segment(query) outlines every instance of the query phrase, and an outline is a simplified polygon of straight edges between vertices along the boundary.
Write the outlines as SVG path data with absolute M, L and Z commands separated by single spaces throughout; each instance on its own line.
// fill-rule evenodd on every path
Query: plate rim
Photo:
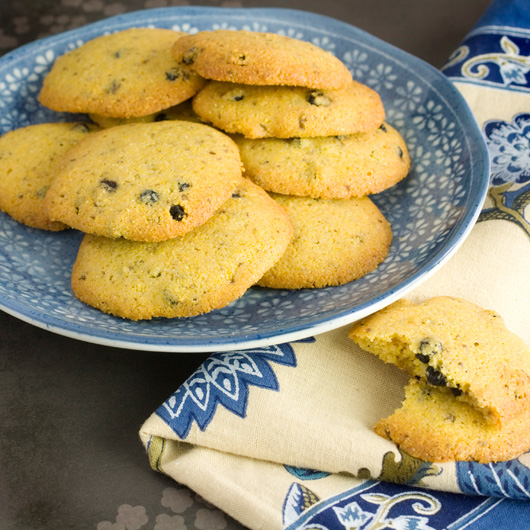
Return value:
M 109 338 L 106 332 L 76 331 L 77 323 L 61 322 L 66 327 L 40 320 L 44 313 L 25 308 L 18 310 L 16 301 L 6 300 L 0 297 L 0 310 L 37 327 L 71 338 L 105 346 L 138 350 L 183 353 L 243 350 L 300 340 L 347 325 L 390 304 L 414 289 L 434 275 L 457 251 L 467 238 L 474 226 L 486 198 L 489 185 L 490 163 L 487 147 L 476 118 L 455 85 L 439 70 L 425 61 L 347 22 L 308 11 L 278 7 L 245 7 L 171 6 L 131 11 L 100 20 L 28 43 L 9 52 L 0 58 L 0 70 L 4 64 L 31 54 L 50 43 L 57 43 L 73 38 L 80 32 L 105 31 L 106 26 L 113 26 L 106 31 L 119 31 L 119 26 L 132 27 L 131 23 L 138 22 L 139 27 L 149 25 L 168 13 L 184 17 L 209 16 L 217 12 L 227 14 L 229 18 L 228 23 L 236 17 L 248 19 L 257 13 L 259 21 L 276 17 L 272 22 L 277 22 L 279 15 L 295 26 L 308 25 L 307 22 L 325 21 L 329 25 L 354 33 L 355 39 L 364 38 L 362 43 L 405 63 L 420 63 L 442 85 L 444 95 L 439 94 L 446 103 L 449 95 L 459 105 L 459 117 L 474 133 L 474 145 L 479 160 L 484 166 L 483 176 L 476 194 L 471 197 L 467 204 L 468 208 L 460 220 L 455 231 L 448 236 L 442 248 L 419 270 L 393 288 L 367 301 L 308 324 L 262 334 L 254 333 L 236 339 L 225 335 L 215 340 L 208 339 L 201 341 L 200 335 L 192 337 L 174 337 L 158 341 L 154 336 L 144 337 L 125 332 L 117 336 L 127 338 Z M 473 196 L 473 208 L 468 207 Z M 297 16 L 297 21 L 289 19 Z M 431 82 L 430 88 L 435 89 Z

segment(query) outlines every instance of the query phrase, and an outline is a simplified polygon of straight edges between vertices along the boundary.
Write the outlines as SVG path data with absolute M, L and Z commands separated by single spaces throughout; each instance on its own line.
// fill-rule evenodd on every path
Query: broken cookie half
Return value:
M 401 300 L 355 324 L 350 333 L 350 338 L 362 348 L 380 357 L 383 361 L 394 364 L 411 375 L 402 406 L 394 414 L 378 423 L 375 428 L 376 433 L 391 440 L 411 455 L 427 461 L 472 460 L 487 462 L 512 459 L 530 449 L 530 350 L 522 340 L 507 329 L 502 319 L 497 313 L 483 309 L 465 300 L 448 297 L 436 297 L 419 304 Z

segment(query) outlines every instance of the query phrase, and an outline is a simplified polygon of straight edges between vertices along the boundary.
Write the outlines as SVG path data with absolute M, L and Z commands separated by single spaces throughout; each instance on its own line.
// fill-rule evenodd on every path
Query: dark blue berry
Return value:
M 428 383 L 434 386 L 446 386 L 447 380 L 444 374 L 440 371 L 430 366 L 428 366 L 426 370 L 426 377 Z
M 174 220 L 178 221 L 182 221 L 187 214 L 186 213 L 184 209 L 181 205 L 172 205 L 170 208 L 170 214 Z
M 115 192 L 118 187 L 118 185 L 116 181 L 111 180 L 107 179 L 103 179 L 102 181 L 101 179 L 100 185 L 105 191 L 110 192 Z
M 153 190 L 147 189 L 142 192 L 139 196 L 139 201 L 147 205 L 152 205 L 158 202 L 159 201 L 159 197 L 158 193 Z

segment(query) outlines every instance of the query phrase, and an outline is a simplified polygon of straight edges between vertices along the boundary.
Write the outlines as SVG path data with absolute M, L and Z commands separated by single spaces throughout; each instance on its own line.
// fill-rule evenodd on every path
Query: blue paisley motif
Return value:
M 490 153 L 492 167 L 491 180 L 492 185 L 496 186 L 506 183 L 524 183 L 530 180 L 530 114 L 524 113 L 516 116 L 512 122 L 498 121 L 493 120 L 486 123 L 484 127 L 484 131 Z
M 497 501 L 476 496 L 456 495 L 444 492 L 428 492 L 423 489 L 376 481 L 366 481 L 358 486 L 322 500 L 304 484 L 292 483 L 283 503 L 283 522 L 286 530 L 344 530 L 348 529 L 377 530 L 387 529 L 404 530 L 442 530 L 450 528 L 464 528 L 470 515 L 475 519 L 480 519 Z M 456 497 L 459 503 L 454 503 Z
M 481 495 L 500 498 L 505 497 L 522 500 L 530 500 L 530 475 L 529 468 L 516 459 L 510 461 L 491 464 L 480 464 L 472 462 L 456 462 L 456 471 L 458 484 L 463 493 L 477 495 Z
M 468 82 L 510 90 L 528 92 L 530 85 L 530 63 L 529 59 L 530 45 L 530 32 L 526 29 L 491 26 L 476 29 L 469 34 L 462 44 L 453 54 L 442 70 L 451 80 Z M 505 10 L 504 4 L 501 10 Z
M 185 439 L 194 421 L 204 431 L 213 418 L 219 403 L 228 410 L 241 417 L 245 417 L 250 385 L 276 391 L 280 390 L 278 381 L 271 364 L 273 362 L 288 366 L 296 366 L 296 359 L 293 348 L 288 344 L 284 344 L 250 350 L 216 353 L 210 356 L 173 395 L 154 412 L 166 422 L 181 439 Z

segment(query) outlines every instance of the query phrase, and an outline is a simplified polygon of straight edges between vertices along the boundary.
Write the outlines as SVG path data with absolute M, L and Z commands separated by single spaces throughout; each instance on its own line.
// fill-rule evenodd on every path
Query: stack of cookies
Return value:
M 275 288 L 322 287 L 347 283 L 375 269 L 387 256 L 392 238 L 390 225 L 368 196 L 390 187 L 406 176 L 410 163 L 406 146 L 398 132 L 384 122 L 384 107 L 377 92 L 353 80 L 345 65 L 331 54 L 307 42 L 272 34 L 221 30 L 190 35 L 165 29 L 133 28 L 97 38 L 59 58 L 44 80 L 38 100 L 55 111 L 87 114 L 95 123 L 41 124 L 9 133 L 0 140 L 0 169 L 5 175 L 0 207 L 21 222 L 46 230 L 76 229 L 85 233 L 72 274 L 72 289 L 79 299 L 108 313 L 130 319 L 192 316 L 219 308 L 241 296 L 253 284 Z M 30 178 L 28 162 L 21 153 L 39 147 Z
M 162 112 L 175 112 L 180 103 L 189 99 L 205 82 L 200 76 L 178 65 L 171 56 L 170 46 L 180 35 L 169 30 L 133 29 L 96 39 L 58 59 L 45 81 L 39 97 L 42 103 L 57 111 L 83 113 L 124 124 L 102 129 L 92 124 L 67 123 L 43 124 L 13 131 L 1 139 L 0 151 L 6 182 L 12 180 L 14 166 L 19 174 L 18 195 L 22 194 L 19 183 L 28 177 L 27 165 L 36 166 L 31 178 L 39 190 L 26 190 L 24 195 L 39 195 L 41 216 L 46 220 L 32 226 L 45 229 L 74 228 L 84 233 L 72 274 L 72 290 L 80 300 L 107 313 L 134 320 L 158 317 L 187 317 L 217 309 L 240 297 L 281 257 L 292 237 L 292 225 L 286 212 L 258 186 L 242 176 L 242 166 L 238 148 L 227 135 L 205 124 L 159 118 Z M 22 153 L 35 152 L 38 144 L 39 160 L 24 157 Z
M 354 80 L 344 64 L 330 53 L 309 43 L 274 34 L 242 31 L 218 30 L 201 32 L 178 39 L 172 47 L 174 57 L 182 67 L 187 66 L 209 82 L 192 98 L 193 110 L 202 120 L 231 135 L 239 147 L 246 176 L 264 189 L 288 211 L 295 230 L 295 238 L 280 261 L 259 280 L 261 286 L 277 288 L 309 288 L 343 284 L 359 278 L 376 268 L 388 255 L 392 238 L 391 227 L 368 195 L 385 190 L 404 178 L 409 171 L 410 161 L 406 145 L 399 133 L 384 121 L 385 113 L 382 101 L 374 90 Z
M 239 153 L 233 141 L 222 133 L 206 125 L 180 121 L 166 121 L 154 123 L 137 123 L 113 127 L 94 134 L 70 150 L 63 158 L 45 198 L 49 216 L 85 233 L 72 274 L 72 287 L 75 295 L 85 303 L 109 313 L 134 320 L 156 317 L 187 317 L 217 309 L 242 296 L 282 255 L 292 237 L 292 227 L 286 212 L 259 187 L 242 177 Z

